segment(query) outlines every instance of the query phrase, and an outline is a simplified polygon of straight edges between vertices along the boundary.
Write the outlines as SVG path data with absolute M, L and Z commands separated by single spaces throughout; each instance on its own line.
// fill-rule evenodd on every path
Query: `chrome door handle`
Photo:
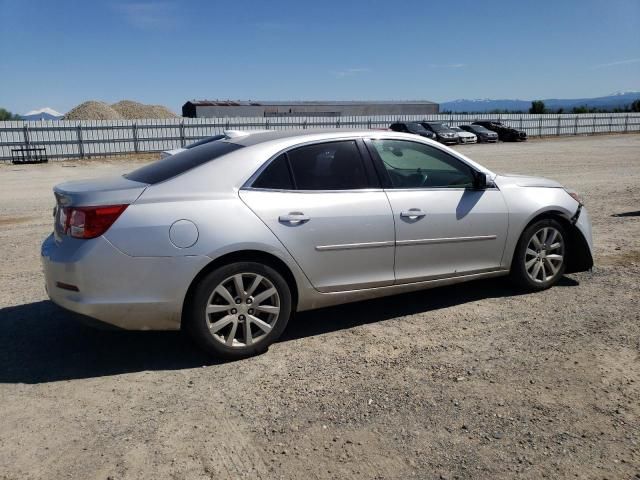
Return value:
M 411 208 L 411 209 L 400 212 L 400 216 L 405 218 L 414 219 L 420 218 L 426 216 L 426 214 L 423 210 L 416 208 Z
M 295 225 L 303 223 L 308 221 L 311 219 L 306 215 L 301 212 L 291 212 L 288 214 L 279 216 L 278 219 L 280 222 L 293 224 Z

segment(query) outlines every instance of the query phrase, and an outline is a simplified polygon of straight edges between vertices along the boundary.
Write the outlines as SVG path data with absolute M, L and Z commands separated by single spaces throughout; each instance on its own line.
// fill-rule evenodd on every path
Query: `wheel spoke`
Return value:
M 542 245 L 537 235 L 539 234 L 537 233 L 532 236 L 531 240 L 533 243 L 536 249 L 540 249 Z
M 253 342 L 252 331 L 251 333 L 250 317 L 249 317 L 245 320 L 243 328 L 244 326 L 245 345 L 251 345 Z
M 555 250 L 561 247 L 562 246 L 561 242 L 557 242 L 552 244 L 548 247 L 548 250 Z
M 527 271 L 529 271 L 534 264 L 535 263 L 539 261 L 539 259 L 535 257 L 534 257 L 525 264 Z
M 263 277 L 259 275 L 256 275 L 252 283 L 246 293 L 247 296 L 251 296 L 263 280 Z
M 281 309 L 277 306 L 267 305 L 260 305 L 256 307 L 256 310 L 261 311 L 272 314 L 278 314 L 280 310 Z
M 263 332 L 268 333 L 271 331 L 272 327 L 267 323 L 255 316 L 251 315 L 247 316 L 251 321 L 253 323 L 260 328 Z
M 258 305 L 263 301 L 269 298 L 275 294 L 276 294 L 276 289 L 272 287 L 262 292 L 254 297 L 254 305 Z
M 526 250 L 526 254 L 532 256 L 537 256 L 537 252 L 534 250 L 530 248 L 527 248 Z
M 545 281 L 547 278 L 547 274 L 545 266 L 545 262 L 544 261 L 540 263 L 540 268 L 542 272 L 542 281 Z
M 537 280 L 538 274 L 540 270 L 541 265 L 539 261 L 534 265 L 532 272 L 531 273 L 532 278 L 535 280 Z
M 563 260 L 563 256 L 558 254 L 549 254 L 551 255 L 547 255 L 546 258 L 553 261 L 562 262 Z
M 545 259 L 545 263 L 550 270 L 551 270 L 551 274 L 554 275 L 557 273 L 558 269 L 559 268 L 555 266 L 548 257 L 546 258 Z
M 557 230 L 553 229 L 550 229 L 550 233 L 549 233 L 548 237 L 545 242 L 548 245 L 552 245 L 555 240 L 558 234 Z
M 539 237 L 539 241 L 543 244 L 545 244 L 548 236 L 548 231 L 549 229 L 545 227 L 542 231 L 542 235 L 543 236 Z
M 237 321 L 233 323 L 231 330 L 226 340 L 226 345 L 231 346 L 233 345 L 233 341 L 234 341 L 238 325 Z
M 224 285 L 220 285 L 215 289 L 215 293 L 219 294 L 222 297 L 229 303 L 227 304 L 234 304 L 235 302 L 234 298 L 228 290 Z
M 219 330 L 235 320 L 235 316 L 231 315 L 228 315 L 209 325 L 209 328 L 211 333 L 215 333 L 219 331 Z
M 219 313 L 225 311 L 226 311 L 232 308 L 232 305 L 208 305 L 206 309 L 206 313 L 208 314 L 215 313 Z
M 236 295 L 241 298 L 244 298 L 245 294 L 243 281 L 242 274 L 235 274 L 233 278 L 236 291 Z

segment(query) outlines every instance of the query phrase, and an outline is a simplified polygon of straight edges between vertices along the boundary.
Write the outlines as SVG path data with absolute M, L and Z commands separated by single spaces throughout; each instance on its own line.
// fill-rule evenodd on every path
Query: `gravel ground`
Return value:
M 548 176 L 582 192 L 593 219 L 597 258 L 595 271 L 566 276 L 558 287 L 537 294 L 521 294 L 504 280 L 482 281 L 300 314 L 292 321 L 283 339 L 262 356 L 232 363 L 210 362 L 177 332 L 120 332 L 95 330 L 74 322 L 46 300 L 38 256 L 40 242 L 51 231 L 52 186 L 63 180 L 117 173 L 132 169 L 134 160 L 63 162 L 39 166 L 0 166 L 0 265 L 0 478 L 196 479 L 257 478 L 449 478 L 555 478 L 640 479 L 640 313 L 638 289 L 640 272 L 640 135 L 552 139 L 516 144 L 463 146 L 460 150 L 494 170 Z

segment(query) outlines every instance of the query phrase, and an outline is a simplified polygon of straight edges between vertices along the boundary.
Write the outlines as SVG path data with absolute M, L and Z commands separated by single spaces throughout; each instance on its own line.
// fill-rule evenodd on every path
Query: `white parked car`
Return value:
M 477 143 L 477 136 L 474 134 L 466 131 L 456 126 L 449 126 L 450 129 L 455 131 L 460 144 Z

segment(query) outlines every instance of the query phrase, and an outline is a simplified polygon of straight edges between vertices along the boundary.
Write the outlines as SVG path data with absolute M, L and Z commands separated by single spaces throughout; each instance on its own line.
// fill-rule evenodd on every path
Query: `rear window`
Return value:
M 145 166 L 124 175 L 126 179 L 149 184 L 154 184 L 167 180 L 203 164 L 239 149 L 242 145 L 220 141 L 214 141 L 209 143 L 193 148 L 187 150 L 170 157 L 160 160 Z

